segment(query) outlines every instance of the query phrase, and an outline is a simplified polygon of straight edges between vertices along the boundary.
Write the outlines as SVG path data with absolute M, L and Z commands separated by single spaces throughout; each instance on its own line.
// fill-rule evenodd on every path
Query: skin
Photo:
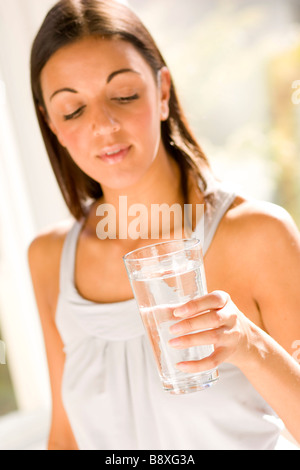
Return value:
M 97 302 L 117 302 L 132 298 L 132 292 L 122 258 L 127 251 L 149 244 L 149 240 L 114 239 L 99 240 L 96 235 L 96 226 L 99 221 L 95 211 L 99 202 L 114 204 L 119 220 L 118 199 L 120 195 L 127 195 L 128 205 L 139 202 L 149 208 L 152 203 L 183 203 L 178 167 L 163 147 L 160 134 L 160 121 L 167 119 L 170 82 L 169 72 L 165 67 L 161 72 L 161 85 L 158 86 L 148 65 L 132 45 L 124 42 L 86 38 L 79 42 L 61 49 L 48 62 L 42 72 L 41 81 L 46 108 L 44 112 L 50 127 L 80 167 L 102 185 L 104 198 L 93 205 L 80 234 L 76 256 L 75 282 L 78 292 L 84 297 Z M 215 353 L 208 358 L 191 363 L 182 363 L 177 366 L 188 372 L 205 370 L 218 366 L 225 361 L 239 367 L 258 391 L 283 420 L 291 434 L 300 442 L 299 422 L 300 366 L 292 357 L 294 341 L 300 339 L 299 291 L 300 265 L 300 236 L 294 222 L 284 210 L 268 203 L 252 202 L 238 196 L 223 218 L 205 258 L 206 274 L 209 294 L 187 304 L 186 309 L 173 312 L 181 321 L 171 330 L 175 337 L 169 344 L 176 348 L 185 348 L 192 345 L 215 344 Z M 52 424 L 49 439 L 49 449 L 77 449 L 76 443 L 61 400 L 61 383 L 64 361 L 63 345 L 55 324 L 55 314 L 58 296 L 60 259 L 64 241 L 70 227 L 69 221 L 42 232 L 29 246 L 29 263 L 46 344 L 53 401 Z M 129 144 L 130 151 L 124 160 L 114 165 L 108 165 L 97 157 L 102 148 L 116 143 Z M 203 198 L 196 190 L 194 180 L 189 180 L 189 203 L 203 203 Z M 139 99 L 125 104 L 116 102 L 114 98 L 138 93 Z M 107 84 L 107 77 L 113 72 L 124 68 L 137 72 L 118 74 Z M 74 119 L 65 121 L 63 116 L 83 107 L 83 112 Z M 60 92 L 50 99 L 56 91 L 67 87 L 77 92 Z

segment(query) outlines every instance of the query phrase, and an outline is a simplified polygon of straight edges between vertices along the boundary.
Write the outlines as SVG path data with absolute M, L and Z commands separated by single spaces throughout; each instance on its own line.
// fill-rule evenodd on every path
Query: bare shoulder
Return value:
M 271 250 L 289 251 L 294 252 L 300 249 L 300 235 L 299 230 L 292 216 L 282 207 L 270 202 L 247 199 L 238 196 L 224 218 L 223 223 L 223 228 L 237 247 L 241 247 L 241 251 L 247 249 L 250 254 L 257 253 L 267 254 Z
M 41 293 L 48 299 L 49 303 L 55 302 L 58 290 L 59 279 L 60 261 L 63 247 L 66 236 L 74 223 L 74 219 L 68 219 L 53 226 L 49 226 L 42 231 L 33 239 L 28 248 L 28 261 L 32 279 L 33 285 L 37 295 Z
M 224 222 L 234 230 L 249 232 L 251 236 L 255 233 L 259 236 L 262 232 L 266 235 L 271 233 L 280 231 L 287 234 L 288 232 L 295 235 L 299 232 L 295 222 L 287 210 L 280 206 L 270 202 L 251 199 L 246 199 L 241 197 L 237 197 L 230 209 L 227 213 Z
M 43 261 L 47 258 L 51 261 L 52 256 L 57 255 L 62 248 L 65 239 L 67 234 L 71 228 L 74 222 L 74 219 L 68 219 L 53 225 L 55 226 L 50 226 L 44 229 L 33 239 L 28 248 L 28 252 L 29 260 L 38 264 L 41 256 Z

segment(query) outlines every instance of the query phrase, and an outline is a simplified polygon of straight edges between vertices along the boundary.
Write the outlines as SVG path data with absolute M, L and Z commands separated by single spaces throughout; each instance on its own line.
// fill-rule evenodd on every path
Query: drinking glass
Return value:
M 169 330 L 172 325 L 180 320 L 173 315 L 173 310 L 191 300 L 199 298 L 207 293 L 207 289 L 204 266 L 201 243 L 199 239 L 185 239 L 168 241 L 155 244 L 138 249 L 126 254 L 123 258 L 131 285 L 141 316 L 144 326 L 152 347 L 163 389 L 174 394 L 184 394 L 205 389 L 217 381 L 219 376 L 217 368 L 197 373 L 185 373 L 176 368 L 176 364 L 183 361 L 196 361 L 211 355 L 214 350 L 213 345 L 197 346 L 179 350 L 171 347 L 167 342 L 174 337 Z

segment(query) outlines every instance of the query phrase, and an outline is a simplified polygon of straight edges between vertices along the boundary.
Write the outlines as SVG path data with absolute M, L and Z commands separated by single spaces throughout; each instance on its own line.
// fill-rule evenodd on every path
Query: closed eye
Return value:
M 136 100 L 140 97 L 139 96 L 138 94 L 136 94 L 129 96 L 125 97 L 121 97 L 113 98 L 114 101 L 117 101 L 121 103 L 128 103 L 132 101 Z
M 138 99 L 140 97 L 139 96 L 136 92 L 136 94 L 130 96 L 113 98 L 114 101 L 117 101 L 123 104 L 125 104 Z M 74 119 L 80 116 L 85 107 L 86 106 L 82 106 L 72 113 L 67 115 L 64 115 L 64 120 L 66 121 Z
M 64 120 L 66 121 L 77 118 L 78 117 L 82 114 L 82 112 L 85 107 L 86 106 L 82 106 L 72 113 L 67 115 L 64 115 Z

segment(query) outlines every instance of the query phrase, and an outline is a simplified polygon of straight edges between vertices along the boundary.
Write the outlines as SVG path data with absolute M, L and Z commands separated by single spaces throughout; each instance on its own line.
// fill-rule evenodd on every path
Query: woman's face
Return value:
M 153 72 L 140 53 L 129 42 L 89 37 L 61 49 L 53 55 L 43 69 L 41 75 L 41 83 L 45 105 L 47 110 L 49 126 L 77 164 L 84 172 L 102 185 L 112 188 L 124 188 L 134 184 L 147 172 L 154 160 L 164 152 L 160 136 L 161 121 L 167 119 L 169 110 L 168 106 L 170 86 L 170 77 L 167 69 L 163 68 L 160 73 L 160 86 L 157 85 Z

